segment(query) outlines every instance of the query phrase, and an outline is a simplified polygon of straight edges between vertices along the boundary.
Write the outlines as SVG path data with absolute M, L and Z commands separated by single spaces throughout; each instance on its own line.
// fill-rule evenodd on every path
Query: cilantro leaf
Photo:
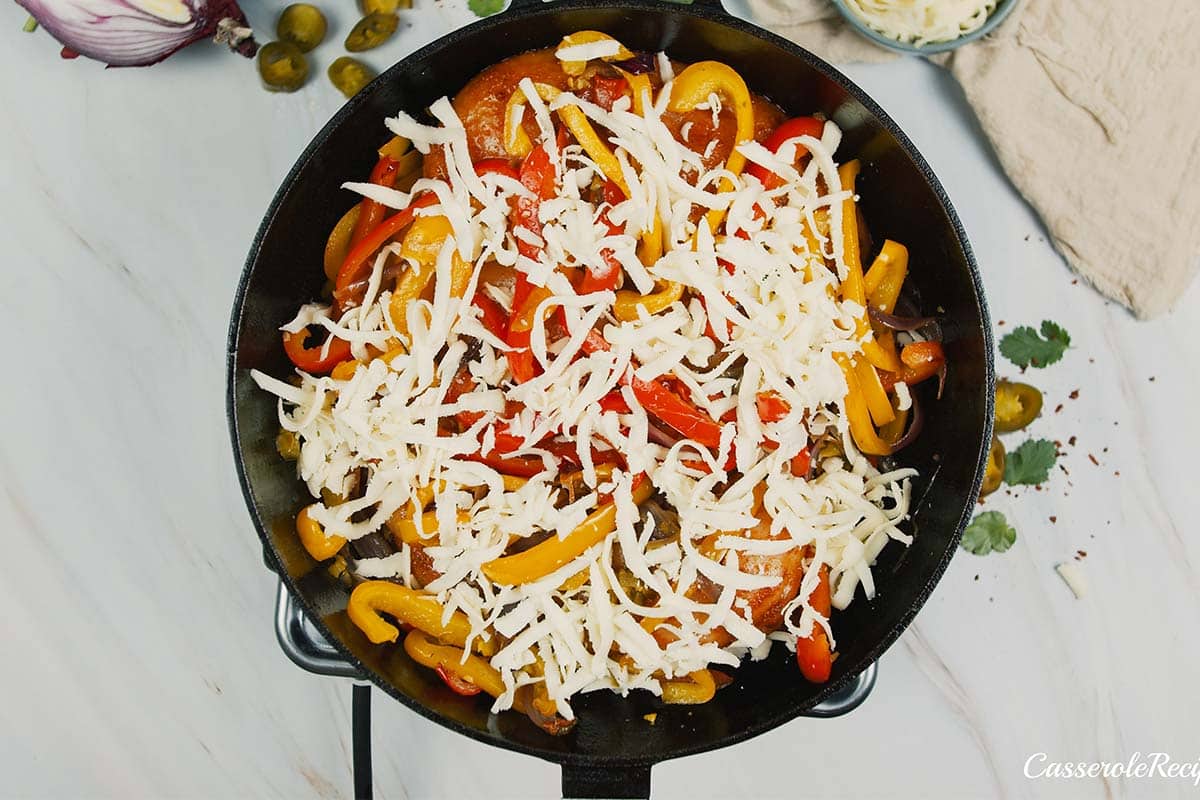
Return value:
M 1001 354 L 1018 366 L 1024 368 L 1032 365 L 1040 368 L 1059 361 L 1070 343 L 1070 335 L 1060 326 L 1048 319 L 1041 323 L 1040 334 L 1030 326 L 1020 326 L 1002 338 L 999 347 Z
M 990 511 L 977 514 L 965 530 L 961 542 L 963 548 L 976 555 L 986 555 L 992 552 L 1003 552 L 1009 549 L 1016 540 L 1016 531 L 1008 523 L 1003 514 L 997 511 Z
M 1004 480 L 1011 485 L 1025 484 L 1032 485 L 1040 484 L 1048 479 L 1050 469 L 1054 466 L 1057 456 L 1057 448 L 1053 441 L 1043 439 L 1032 439 L 1024 442 L 1016 449 L 1008 453 L 1006 461 Z
M 504 5 L 504 0 L 468 0 L 467 5 L 470 10 L 480 17 L 486 17 L 497 13 L 503 9 Z

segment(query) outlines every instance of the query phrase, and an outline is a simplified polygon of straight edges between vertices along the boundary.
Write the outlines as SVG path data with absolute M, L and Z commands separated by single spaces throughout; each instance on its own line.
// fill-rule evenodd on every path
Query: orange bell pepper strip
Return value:
M 593 512 L 582 523 L 563 539 L 553 536 L 523 552 L 498 558 L 483 565 L 482 570 L 489 579 L 500 585 L 518 585 L 535 581 L 550 574 L 584 553 L 589 548 L 603 540 L 616 526 L 616 508 L 614 503 L 604 503 Z M 632 491 L 634 503 L 640 504 L 650 497 L 654 488 L 643 474 L 634 479 Z
M 809 681 L 815 683 L 826 683 L 829 679 L 832 667 L 832 656 L 828 634 L 815 620 L 810 633 L 804 637 L 798 637 L 796 643 L 796 658 L 801 673 Z M 818 583 L 809 599 L 809 604 L 814 610 L 828 619 L 831 612 L 831 594 L 828 565 L 821 564 Z
M 900 355 L 902 366 L 899 371 L 883 373 L 880 377 L 885 389 L 890 391 L 898 381 L 911 385 L 916 384 L 935 376 L 945 363 L 945 355 L 941 343 L 934 341 L 912 342 L 904 347 Z

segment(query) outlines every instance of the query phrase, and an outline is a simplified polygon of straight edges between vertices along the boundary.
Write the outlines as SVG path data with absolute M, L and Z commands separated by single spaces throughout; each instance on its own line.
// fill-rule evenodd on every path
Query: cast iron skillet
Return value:
M 579 797 L 648 797 L 650 767 L 654 763 L 739 742 L 793 719 L 864 669 L 898 637 L 931 592 L 952 555 L 977 495 L 991 432 L 993 383 L 992 340 L 979 275 L 961 226 L 941 186 L 908 139 L 874 102 L 828 64 L 785 40 L 727 15 L 716 0 L 681 6 L 642 0 L 565 0 L 545 5 L 535 0 L 514 0 L 514 8 L 448 35 L 400 61 L 340 110 L 306 149 L 276 195 L 253 244 L 233 308 L 228 355 L 228 413 L 238 471 L 248 507 L 271 560 L 291 592 L 334 644 L 384 691 L 425 717 L 474 739 L 562 764 L 564 794 Z M 801 679 L 792 657 L 780 647 L 764 662 L 744 664 L 712 702 L 701 706 L 665 707 L 645 692 L 624 699 L 607 691 L 581 696 L 574 703 L 580 721 L 569 735 L 552 739 L 516 712 L 489 716 L 486 702 L 454 696 L 431 671 L 416 667 L 398 646 L 372 647 L 345 617 L 346 590 L 311 560 L 299 545 L 292 526 L 296 511 L 309 500 L 292 467 L 275 454 L 276 404 L 247 375 L 252 367 L 280 377 L 290 373 L 277 328 L 303 303 L 317 296 L 322 284 L 321 254 L 328 231 L 356 198 L 338 186 L 366 175 L 375 162 L 374 150 L 389 136 L 381 121 L 401 108 L 416 114 L 442 95 L 452 95 L 479 71 L 512 54 L 556 44 L 564 34 L 583 29 L 607 31 L 635 50 L 665 51 L 685 63 L 714 58 L 737 68 L 750 86 L 795 115 L 822 111 L 840 125 L 845 135 L 837 157 L 863 159 L 860 189 L 864 213 L 876 243 L 889 236 L 909 246 L 911 277 L 924 313 L 941 313 L 950 370 L 943 399 L 935 401 L 929 384 L 919 387 L 927 414 L 924 433 L 900 460 L 921 470 L 914 492 L 913 526 L 917 534 L 912 547 L 888 546 L 875 570 L 878 593 L 874 601 L 859 597 L 849 610 L 835 617 L 840 654 L 828 685 L 814 686 Z M 657 711 L 653 727 L 642 717 Z

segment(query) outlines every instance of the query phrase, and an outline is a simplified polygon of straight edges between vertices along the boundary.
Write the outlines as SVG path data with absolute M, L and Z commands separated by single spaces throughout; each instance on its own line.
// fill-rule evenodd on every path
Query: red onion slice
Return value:
M 903 435 L 892 447 L 892 452 L 895 453 L 911 444 L 919 435 L 923 429 L 924 419 L 924 415 L 917 395 L 914 391 L 911 396 L 911 419 L 908 427 Z
M 868 312 L 871 319 L 886 328 L 898 331 L 913 331 L 934 323 L 937 319 L 933 317 L 904 317 L 891 314 L 869 306 Z

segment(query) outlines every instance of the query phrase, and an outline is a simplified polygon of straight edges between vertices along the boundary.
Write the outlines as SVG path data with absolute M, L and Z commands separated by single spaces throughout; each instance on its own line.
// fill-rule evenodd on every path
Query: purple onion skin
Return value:
M 884 312 L 872 306 L 868 306 L 868 313 L 871 319 L 886 328 L 899 331 L 911 331 L 916 330 L 936 322 L 936 317 L 904 317 Z
M 199 40 L 214 37 L 222 20 L 229 20 L 238 27 L 249 28 L 246 18 L 235 0 L 182 0 L 192 16 L 186 23 L 158 17 L 123 0 L 16 0 L 20 5 L 68 51 L 102 62 L 111 67 L 148 66 L 158 63 L 183 48 Z M 257 50 L 253 37 L 229 44 L 231 48 L 247 57 L 253 56 Z
M 893 454 L 912 444 L 921 433 L 924 423 L 924 416 L 917 393 L 913 392 L 911 396 L 911 419 L 907 429 L 903 435 L 892 447 Z
M 637 75 L 651 72 L 657 69 L 656 55 L 648 52 L 640 52 L 632 58 L 618 62 L 613 62 L 615 66 L 631 74 Z

